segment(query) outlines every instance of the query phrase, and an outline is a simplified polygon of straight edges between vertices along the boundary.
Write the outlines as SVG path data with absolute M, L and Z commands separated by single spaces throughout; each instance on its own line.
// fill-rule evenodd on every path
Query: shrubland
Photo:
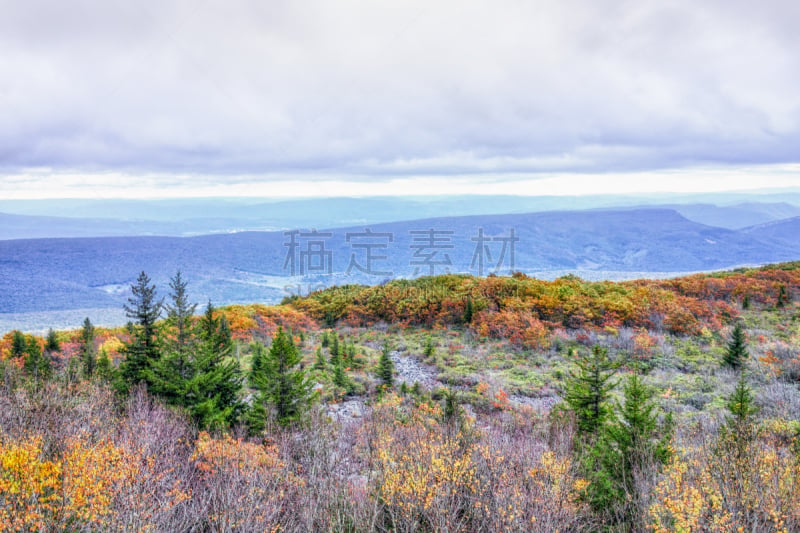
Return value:
M 285 300 L 283 304 L 196 308 L 184 299 L 186 282 L 177 275 L 163 297 L 142 273 L 128 307 L 131 324 L 122 328 L 99 328 L 86 321 L 80 330 L 52 332 L 44 338 L 9 331 L 0 341 L 0 531 L 679 531 L 800 531 L 800 388 L 800 263 L 788 264 L 657 281 L 587 282 L 571 276 L 548 282 L 522 276 L 478 278 L 454 275 L 392 281 L 380 286 L 343 286 Z

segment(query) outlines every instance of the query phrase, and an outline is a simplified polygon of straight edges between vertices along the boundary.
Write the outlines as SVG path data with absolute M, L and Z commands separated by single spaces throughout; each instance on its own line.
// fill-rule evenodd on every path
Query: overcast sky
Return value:
M 0 0 L 0 197 L 239 195 L 299 195 L 472 193 L 563 194 L 610 192 L 694 191 L 800 187 L 800 1 L 713 0 L 625 1 L 583 0 L 335 1 L 155 0 Z

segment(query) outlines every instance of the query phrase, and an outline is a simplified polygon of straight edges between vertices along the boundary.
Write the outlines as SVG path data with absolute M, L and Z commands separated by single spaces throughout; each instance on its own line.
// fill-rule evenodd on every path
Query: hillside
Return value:
M 743 232 L 760 240 L 766 242 L 774 242 L 782 245 L 796 248 L 800 247 L 800 217 L 796 217 L 788 219 L 776 221 L 762 224 L 747 228 Z
M 368 229 L 376 233 L 389 233 L 393 239 L 345 240 L 348 232 L 364 233 L 365 227 L 335 228 L 329 238 L 319 239 L 331 254 L 330 275 L 325 271 L 300 276 L 300 255 L 296 256 L 295 277 L 286 261 L 289 238 L 281 232 L 249 232 L 191 237 L 122 237 L 67 239 L 39 239 L 0 241 L 0 313 L 118 307 L 127 297 L 127 288 L 139 272 L 145 270 L 161 285 L 179 268 L 193 282 L 190 291 L 195 300 L 222 303 L 261 301 L 274 303 L 287 295 L 326 285 L 353 283 L 377 284 L 393 277 L 407 277 L 431 273 L 429 261 L 434 264 L 433 273 L 452 272 L 479 273 L 475 255 L 477 234 L 482 227 L 485 237 L 508 238 L 513 228 L 516 237 L 513 270 L 546 277 L 549 272 L 582 271 L 598 276 L 636 277 L 648 272 L 686 272 L 719 269 L 739 265 L 796 259 L 796 249 L 773 239 L 762 239 L 756 234 L 709 227 L 689 221 L 671 209 L 640 209 L 615 211 L 554 212 L 514 215 L 437 218 L 371 225 Z M 484 241 L 484 275 L 494 270 L 502 255 L 502 240 Z M 370 274 L 354 269 L 346 275 L 352 257 L 364 268 L 367 250 L 353 245 L 368 242 L 386 245 L 370 252 L 376 259 Z M 437 234 L 447 248 L 424 249 L 426 235 L 411 235 L 409 231 L 444 230 L 452 234 Z M 510 245 L 498 272 L 512 271 Z M 299 239 L 298 254 L 314 239 Z
M 455 531 L 673 531 L 749 530 L 787 532 L 800 529 L 800 406 L 799 263 L 791 263 L 663 280 L 588 282 L 569 276 L 548 282 L 526 277 L 448 275 L 391 281 L 382 285 L 333 287 L 271 307 L 259 304 L 229 306 L 190 318 L 174 296 L 166 299 L 182 317 L 156 323 L 160 347 L 138 387 L 131 388 L 130 349 L 144 333 L 142 327 L 61 331 L 48 339 L 13 332 L 0 337 L 0 487 L 10 479 L 20 488 L 0 495 L 0 526 L 120 530 L 193 531 L 218 522 L 230 531 L 285 530 L 420 531 L 441 523 Z M 290 372 L 299 418 L 281 419 L 276 372 Z M 602 423 L 596 424 L 580 398 L 596 389 Z M 287 370 L 279 371 L 274 358 L 294 353 Z M 606 385 L 591 389 L 594 364 Z M 181 319 L 190 337 L 180 341 L 176 331 Z M 76 464 L 103 464 L 103 469 L 70 469 Z M 194 348 L 180 356 L 179 342 L 189 342 Z

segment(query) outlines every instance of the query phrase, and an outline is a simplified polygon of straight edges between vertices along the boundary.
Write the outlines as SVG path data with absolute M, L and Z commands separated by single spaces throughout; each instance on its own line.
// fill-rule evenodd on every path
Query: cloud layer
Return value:
M 531 175 L 546 173 L 640 172 L 702 166 L 797 164 L 800 137 L 800 4 L 794 1 L 686 0 L 655 2 L 588 0 L 544 1 L 499 0 L 374 2 L 365 0 L 292 2 L 153 0 L 138 2 L 108 1 L 0 0 L 0 180 L 5 190 L 34 169 L 102 176 L 113 173 L 158 175 L 176 187 L 201 174 L 212 185 L 243 176 L 296 175 L 311 180 L 343 175 L 352 181 L 424 176 Z

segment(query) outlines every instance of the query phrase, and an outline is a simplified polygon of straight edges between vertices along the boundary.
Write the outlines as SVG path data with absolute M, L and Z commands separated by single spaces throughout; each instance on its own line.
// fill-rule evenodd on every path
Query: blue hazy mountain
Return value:
M 129 286 L 141 270 L 147 271 L 165 295 L 168 280 L 179 268 L 189 281 L 191 298 L 202 303 L 274 302 L 291 293 L 305 291 L 323 285 L 351 283 L 377 284 L 388 278 L 451 272 L 479 273 L 520 271 L 545 277 L 553 272 L 589 272 L 600 278 L 611 272 L 640 276 L 650 272 L 688 272 L 797 259 L 797 247 L 753 230 L 737 231 L 712 227 L 693 222 L 671 209 L 622 209 L 434 218 L 347 227 L 328 230 L 329 235 L 314 234 L 304 226 L 293 236 L 284 232 L 246 232 L 188 237 L 124 237 L 0 240 L 0 314 L 88 308 L 120 308 L 128 296 Z M 367 269 L 367 254 L 373 255 L 373 264 Z M 512 229 L 514 260 L 511 264 Z
M 786 202 L 767 202 L 768 197 L 755 197 L 763 201 L 718 205 L 710 203 L 679 203 L 659 205 L 648 205 L 662 198 L 611 196 L 557 197 L 490 196 L 361 198 L 320 198 L 266 202 L 262 199 L 242 199 L 232 198 L 164 200 L 76 200 L 0 201 L 0 240 L 14 239 L 152 235 L 167 236 L 182 236 L 249 231 L 263 231 L 303 227 L 342 227 L 435 217 L 483 215 L 593 209 L 639 209 L 644 207 L 674 209 L 690 220 L 706 225 L 731 229 L 737 229 L 800 215 L 800 207 Z
M 800 251 L 800 216 L 789 219 L 769 222 L 757 225 L 744 229 L 743 233 L 754 238 L 767 242 L 772 242 L 778 245 L 790 247 Z

